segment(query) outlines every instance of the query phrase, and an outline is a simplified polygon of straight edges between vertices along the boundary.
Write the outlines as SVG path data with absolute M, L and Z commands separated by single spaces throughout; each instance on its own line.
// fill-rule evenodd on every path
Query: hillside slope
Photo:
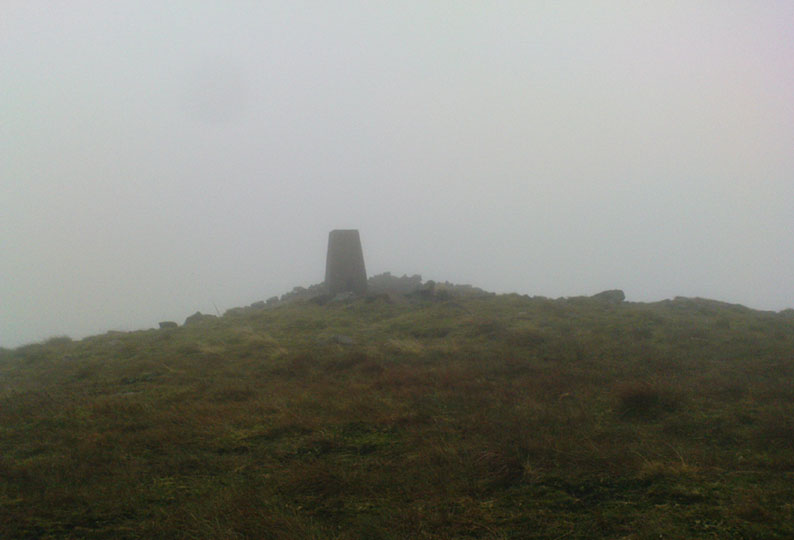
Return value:
M 301 300 L 268 309 L 243 308 L 177 328 L 101 335 L 75 342 L 65 337 L 0 353 L 0 528 L 3 538 L 660 538 L 794 538 L 794 317 L 700 299 L 679 299 L 650 304 L 500 295 L 420 298 L 394 303 L 383 297 L 318 304 Z

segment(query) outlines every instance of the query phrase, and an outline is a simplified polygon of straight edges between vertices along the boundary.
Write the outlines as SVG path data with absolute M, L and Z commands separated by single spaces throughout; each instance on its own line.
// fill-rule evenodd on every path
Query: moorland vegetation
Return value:
M 652 303 L 612 302 L 597 298 L 552 299 L 517 295 L 491 295 L 467 288 L 441 294 L 438 287 L 429 293 L 316 302 L 302 298 L 235 310 L 178 327 L 99 335 L 77 341 L 64 337 L 0 352 L 0 529 L 2 538 L 249 538 L 253 539 L 558 538 L 794 538 L 794 311 L 763 312 L 710 300 L 683 298 Z

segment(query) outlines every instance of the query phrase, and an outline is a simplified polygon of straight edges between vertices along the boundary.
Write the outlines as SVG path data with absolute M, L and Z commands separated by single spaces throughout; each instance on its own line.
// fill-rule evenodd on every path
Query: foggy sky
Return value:
M 62 334 L 77 338 L 106 331 L 148 328 L 163 320 L 183 321 L 193 311 L 220 312 L 323 280 L 327 234 L 333 228 L 359 228 L 368 272 L 420 273 L 426 279 L 470 283 L 488 290 L 558 297 L 622 287 L 631 301 L 653 301 L 678 295 L 707 297 L 773 311 L 794 306 L 794 5 L 791 1 L 426 2 L 70 1 L 5 0 L 0 8 L 0 346 L 10 347 Z

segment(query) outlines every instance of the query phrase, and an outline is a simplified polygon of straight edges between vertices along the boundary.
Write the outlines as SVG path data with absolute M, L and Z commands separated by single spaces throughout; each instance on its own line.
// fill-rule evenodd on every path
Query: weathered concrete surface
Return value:
M 362 248 L 358 230 L 332 230 L 329 234 L 325 281 L 328 292 L 332 296 L 342 292 L 351 292 L 358 295 L 367 295 L 367 280 Z

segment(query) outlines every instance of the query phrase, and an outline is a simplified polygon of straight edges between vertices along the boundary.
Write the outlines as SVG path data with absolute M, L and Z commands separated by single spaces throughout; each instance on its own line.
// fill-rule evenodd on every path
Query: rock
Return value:
M 392 276 L 390 272 L 386 272 L 369 278 L 367 287 L 368 293 L 375 294 L 381 294 L 400 295 L 409 294 L 419 289 L 422 284 L 422 280 L 421 275 L 406 276 L 405 274 L 401 277 Z
M 368 303 L 381 302 L 389 304 L 393 304 L 394 302 L 389 294 L 385 293 L 380 293 L 378 294 L 368 294 L 366 298 L 366 302 Z
M 309 302 L 321 306 L 326 304 L 333 298 L 327 294 L 322 294 L 313 297 L 309 299 Z
M 412 292 L 405 295 L 408 298 L 415 300 L 436 300 L 436 284 L 433 280 L 429 280 L 420 287 Z M 449 294 L 445 291 L 442 299 L 449 299 Z
M 177 322 L 171 321 L 162 321 L 164 322 L 159 322 L 159 329 L 177 328 L 178 326 Z
M 271 306 L 277 304 L 279 301 L 279 297 L 275 296 L 271 296 L 273 297 L 268 298 L 265 304 Z
M 344 345 L 352 345 L 353 341 L 352 337 L 345 335 L 341 335 L 337 334 L 332 336 L 329 341 L 333 343 Z
M 250 307 L 256 309 L 262 309 L 266 307 L 266 302 L 264 301 L 258 301 L 251 304 Z
M 332 302 L 345 302 L 350 300 L 354 298 L 355 294 L 351 291 L 344 291 L 346 292 L 341 292 L 333 296 L 330 300 Z
M 207 315 L 201 313 L 198 311 L 190 316 L 186 318 L 184 325 L 194 324 L 208 320 L 216 319 L 217 317 L 213 315 L 205 314 Z
M 352 337 L 346 335 L 337 334 L 329 336 L 320 336 L 316 338 L 315 343 L 319 345 L 323 345 L 336 344 L 348 346 L 353 345 L 354 341 Z
M 617 290 L 609 290 L 603 291 L 592 296 L 591 298 L 611 304 L 618 304 L 622 303 L 625 299 L 625 295 L 623 291 L 615 289 Z
M 420 298 L 431 299 L 435 294 L 435 282 L 432 280 L 428 280 L 417 292 Z

